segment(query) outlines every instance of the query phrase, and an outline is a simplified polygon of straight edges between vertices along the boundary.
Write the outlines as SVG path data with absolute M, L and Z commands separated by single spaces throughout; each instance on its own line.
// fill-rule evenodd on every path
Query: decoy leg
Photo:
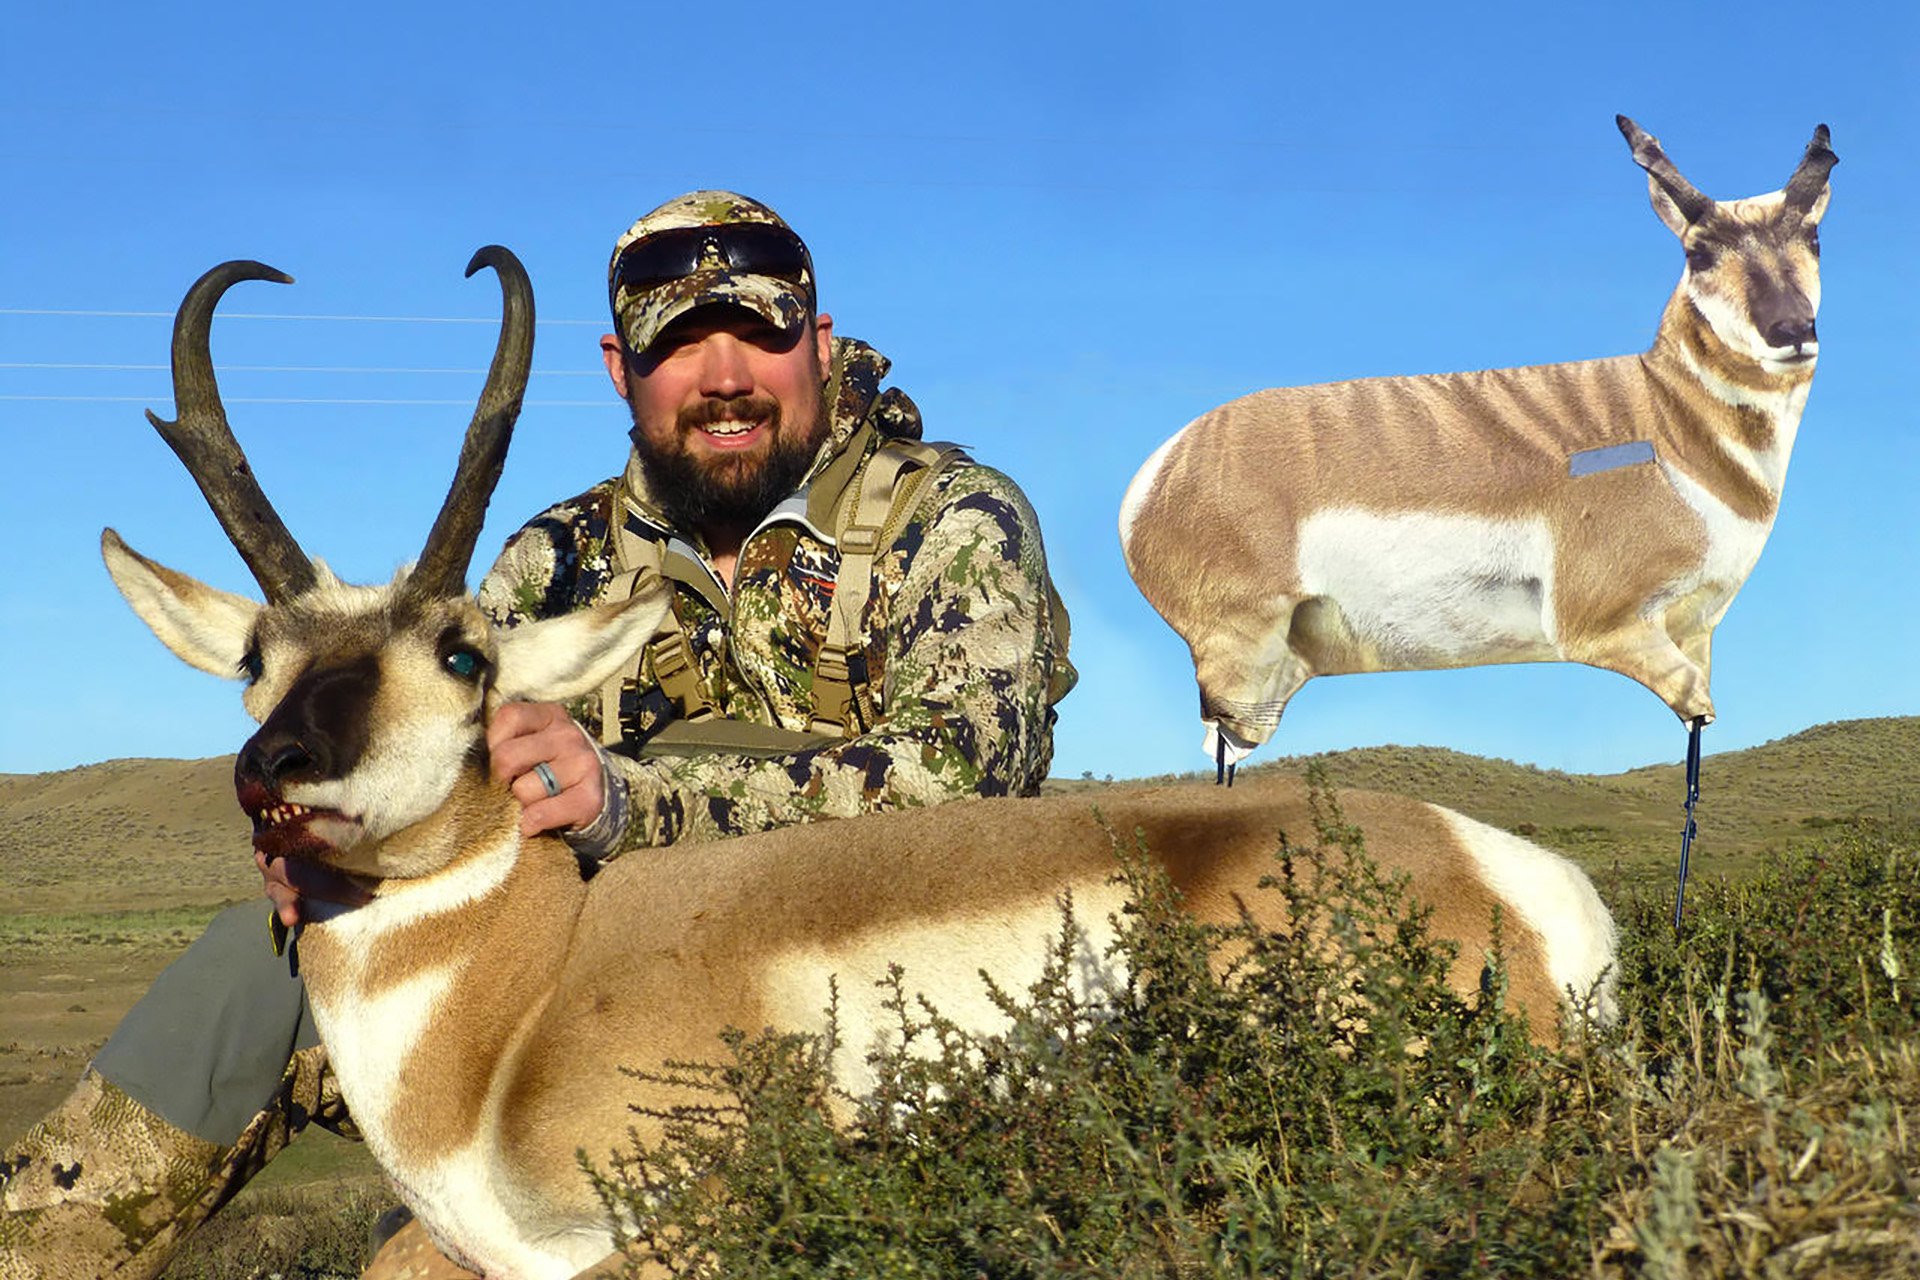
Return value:
M 1687 757 L 1685 814 L 1673 922 L 1674 930 L 1678 932 L 1681 925 L 1691 843 L 1696 833 L 1695 807 L 1699 797 L 1699 776 L 1701 745 L 1701 732 L 1705 717 L 1696 717 L 1689 722 L 1689 743 Z

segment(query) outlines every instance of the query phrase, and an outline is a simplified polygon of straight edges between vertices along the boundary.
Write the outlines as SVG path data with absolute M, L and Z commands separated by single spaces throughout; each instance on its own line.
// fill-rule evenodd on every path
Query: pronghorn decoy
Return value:
M 138 615 L 185 661 L 216 674 L 247 677 L 244 705 L 261 726 L 237 754 L 235 778 L 257 848 L 354 873 L 373 894 L 364 907 L 310 912 L 297 943 L 314 1016 L 357 1124 L 396 1188 L 447 1252 L 490 1277 L 570 1277 L 612 1250 L 612 1223 L 575 1163 L 579 1150 L 604 1167 L 631 1127 L 652 1141 L 658 1126 L 628 1108 L 684 1100 L 620 1068 L 712 1058 L 724 1027 L 824 1031 L 830 977 L 838 975 L 841 1085 L 861 1089 L 866 1054 L 893 1026 L 874 981 L 898 961 L 910 985 L 965 1027 L 992 1028 L 1000 1017 L 977 974 L 1017 990 L 1039 973 L 1069 894 L 1084 929 L 1088 990 L 1119 980 L 1107 947 L 1119 901 L 1110 831 L 1140 831 L 1198 916 L 1236 922 L 1244 909 L 1275 924 L 1281 907 L 1258 883 L 1272 871 L 1276 832 L 1310 828 L 1309 800 L 1297 782 L 1242 786 L 1222 804 L 1191 786 L 1102 791 L 1097 807 L 1080 798 L 980 800 L 803 826 L 694 847 L 632 853 L 583 882 L 567 846 L 551 836 L 523 838 L 511 792 L 488 781 L 486 717 L 507 698 L 563 699 L 595 689 L 639 649 L 669 607 L 670 587 L 644 582 L 628 601 L 495 632 L 462 580 L 527 376 L 532 330 L 531 291 L 516 259 L 496 247 L 475 256 L 499 272 L 507 300 L 500 346 L 450 494 L 418 563 L 385 586 L 344 586 L 293 542 L 254 481 L 221 410 L 207 343 L 215 302 L 237 280 L 285 277 L 256 263 L 229 263 L 203 276 L 182 304 L 173 342 L 178 423 L 155 422 L 194 475 L 267 597 L 263 606 L 137 556 L 109 529 L 101 539 L 108 570 Z M 1435 910 L 1434 932 L 1463 944 L 1453 982 L 1477 991 L 1496 906 L 1503 912 L 1511 1000 L 1550 1036 L 1564 994 L 1596 992 L 1606 1013 L 1615 935 L 1609 912 L 1573 863 L 1513 835 L 1409 798 L 1353 792 L 1342 801 L 1381 866 L 1408 873 L 1412 893 Z
M 1720 203 L 1700 193 L 1677 171 L 1655 138 L 1623 115 L 1616 120 L 1648 178 L 1653 210 L 1682 241 L 1686 265 L 1648 352 L 1608 359 L 1468 373 L 1381 378 L 1260 391 L 1203 414 L 1153 453 L 1130 484 L 1119 515 L 1123 552 L 1136 585 L 1192 650 L 1209 750 L 1221 772 L 1274 734 L 1287 701 L 1313 675 L 1532 661 L 1575 661 L 1619 672 L 1650 688 L 1690 727 L 1683 871 L 1698 790 L 1699 730 L 1714 714 L 1708 691 L 1710 635 L 1758 558 L 1772 525 L 1817 356 L 1818 235 L 1835 158 L 1821 124 L 1783 191 Z

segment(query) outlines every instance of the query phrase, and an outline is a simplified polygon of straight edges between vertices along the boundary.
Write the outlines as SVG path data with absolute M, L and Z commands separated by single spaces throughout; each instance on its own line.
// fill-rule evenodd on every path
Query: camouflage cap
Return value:
M 697 308 L 717 304 L 742 307 L 784 330 L 797 329 L 816 309 L 812 265 L 804 243 L 772 209 L 750 198 L 728 191 L 704 190 L 678 196 L 639 218 L 617 241 L 609 265 L 609 298 L 616 329 L 633 352 L 643 352 L 673 320 Z

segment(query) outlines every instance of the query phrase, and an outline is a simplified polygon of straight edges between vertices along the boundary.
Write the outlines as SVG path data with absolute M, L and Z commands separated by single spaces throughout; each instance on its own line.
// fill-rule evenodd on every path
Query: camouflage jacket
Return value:
M 627 822 L 620 849 L 743 834 L 803 821 L 980 796 L 1035 793 L 1051 762 L 1053 705 L 1075 680 L 1049 604 L 1050 587 L 1037 519 L 1012 480 L 962 456 L 925 484 L 900 532 L 875 558 L 860 634 L 877 721 L 866 732 L 770 759 L 723 753 L 656 759 L 640 758 L 649 739 L 675 716 L 648 649 L 620 693 L 618 732 L 603 735 L 599 698 L 568 706 L 590 734 L 610 743 L 609 765 L 627 784 Z M 620 569 L 612 550 L 615 513 L 637 531 L 699 561 L 712 581 L 676 585 L 675 608 L 708 704 L 724 718 L 805 731 L 813 719 L 813 674 L 841 561 L 828 521 L 807 507 L 807 487 L 778 507 L 741 546 L 731 595 L 722 590 L 697 536 L 669 529 L 648 496 L 637 464 L 623 474 L 545 511 L 513 535 L 479 589 L 481 604 L 500 626 L 563 613 L 606 599 Z M 905 394 L 879 386 L 889 362 L 866 345 L 837 338 L 828 396 L 833 430 L 812 475 L 862 450 L 869 457 L 884 436 L 918 437 L 919 413 Z

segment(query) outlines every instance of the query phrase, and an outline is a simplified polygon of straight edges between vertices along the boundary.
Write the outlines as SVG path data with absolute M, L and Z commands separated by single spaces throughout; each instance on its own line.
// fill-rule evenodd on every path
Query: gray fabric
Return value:
M 260 901 L 229 908 L 216 916 L 200 939 L 160 976 L 95 1057 L 93 1066 L 102 1076 L 168 1122 L 208 1141 L 231 1146 L 274 1094 L 295 1051 L 319 1043 L 301 984 L 288 959 L 272 956 L 266 903 Z
M 1578 477 L 1645 462 L 1655 462 L 1655 452 L 1651 441 L 1640 440 L 1575 452 L 1569 458 L 1569 477 Z

